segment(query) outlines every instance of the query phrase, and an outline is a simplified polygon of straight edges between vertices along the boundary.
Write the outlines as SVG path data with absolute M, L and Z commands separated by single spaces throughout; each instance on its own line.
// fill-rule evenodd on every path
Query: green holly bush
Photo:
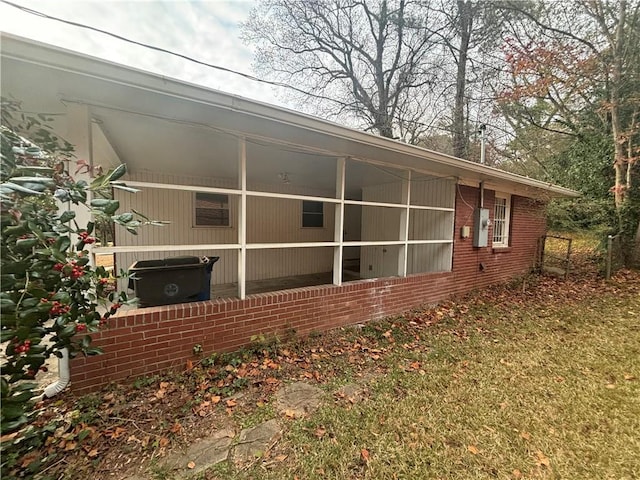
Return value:
M 124 164 L 105 173 L 96 172 L 89 181 L 75 180 L 69 169 L 74 164 L 87 169 L 87 164 L 75 160 L 72 146 L 55 135 L 46 115 L 30 116 L 21 113 L 19 103 L 2 98 L 0 198 L 1 256 L 1 283 L 0 302 L 1 336 L 5 357 L 1 366 L 1 429 L 3 454 L 25 439 L 38 439 L 31 424 L 36 415 L 37 385 L 34 381 L 40 372 L 46 369 L 45 362 L 52 356 L 60 357 L 62 349 L 68 349 L 69 356 L 99 354 L 100 350 L 92 345 L 90 333 L 98 331 L 123 304 L 134 303 L 124 292 L 116 292 L 114 276 L 103 267 L 92 265 L 89 246 L 99 241 L 107 225 L 119 224 L 133 233 L 143 224 L 157 224 L 137 212 L 117 213 L 120 203 L 113 199 L 112 188 L 135 192 L 119 180 L 126 172 Z M 76 219 L 76 211 L 83 208 L 90 209 L 92 221 L 83 226 Z

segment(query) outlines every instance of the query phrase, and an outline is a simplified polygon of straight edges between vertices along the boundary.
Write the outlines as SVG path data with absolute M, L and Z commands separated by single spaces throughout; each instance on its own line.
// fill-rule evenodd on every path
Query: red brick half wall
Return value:
M 412 275 L 404 278 L 397 277 L 350 282 L 340 286 L 316 286 L 286 291 L 252 295 L 243 300 L 226 299 L 133 310 L 112 318 L 108 328 L 94 335 L 94 343 L 104 349 L 105 354 L 92 357 L 78 357 L 71 362 L 71 388 L 79 393 L 95 390 L 109 383 L 183 367 L 188 359 L 196 359 L 192 348 L 197 344 L 201 345 L 203 354 L 232 351 L 248 345 L 254 335 L 281 335 L 291 328 L 301 336 L 398 314 L 420 305 L 436 303 L 448 297 L 499 282 L 527 272 L 533 266 L 539 238 L 545 231 L 544 204 L 517 195 L 512 197 L 511 244 L 509 249 L 473 248 L 471 238 L 460 239 L 461 226 L 473 224 L 473 210 L 478 206 L 478 189 L 459 186 L 456 202 L 453 268 L 451 272 Z M 489 191 L 485 193 L 485 207 L 493 211 L 494 193 Z

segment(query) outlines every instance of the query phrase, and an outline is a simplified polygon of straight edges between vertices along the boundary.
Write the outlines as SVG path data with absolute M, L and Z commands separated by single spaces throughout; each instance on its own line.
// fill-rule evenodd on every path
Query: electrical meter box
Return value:
M 488 247 L 488 234 L 490 222 L 489 217 L 489 210 L 485 208 L 477 208 L 474 213 L 473 243 L 473 247 Z

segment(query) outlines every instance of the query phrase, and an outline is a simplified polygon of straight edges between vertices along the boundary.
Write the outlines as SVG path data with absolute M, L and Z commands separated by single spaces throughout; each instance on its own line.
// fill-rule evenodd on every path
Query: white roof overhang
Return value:
M 392 167 L 407 168 L 424 173 L 457 178 L 460 183 L 477 186 L 482 181 L 486 187 L 535 198 L 564 197 L 578 197 L 578 193 L 572 190 L 494 168 L 363 132 L 297 112 L 154 74 L 18 37 L 2 34 L 1 54 L 2 96 L 11 95 L 23 101 L 26 108 L 45 113 L 57 113 L 66 102 L 84 103 L 108 116 L 110 112 L 127 112 L 150 119 L 165 119 L 169 114 L 173 122 L 204 126 L 241 136 L 304 149 L 308 151 L 335 157 L 352 157 Z

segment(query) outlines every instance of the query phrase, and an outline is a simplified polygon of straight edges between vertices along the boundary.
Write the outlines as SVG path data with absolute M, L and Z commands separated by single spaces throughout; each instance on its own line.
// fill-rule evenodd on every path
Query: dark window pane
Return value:
M 317 213 L 322 214 L 323 212 L 323 204 L 322 202 L 310 201 L 303 201 L 303 213 Z
M 324 225 L 323 206 L 324 206 L 323 202 L 309 201 L 303 201 L 302 206 L 302 227 L 322 228 Z
M 229 202 L 228 195 L 197 192 L 195 196 L 195 222 L 196 226 L 229 226 Z

